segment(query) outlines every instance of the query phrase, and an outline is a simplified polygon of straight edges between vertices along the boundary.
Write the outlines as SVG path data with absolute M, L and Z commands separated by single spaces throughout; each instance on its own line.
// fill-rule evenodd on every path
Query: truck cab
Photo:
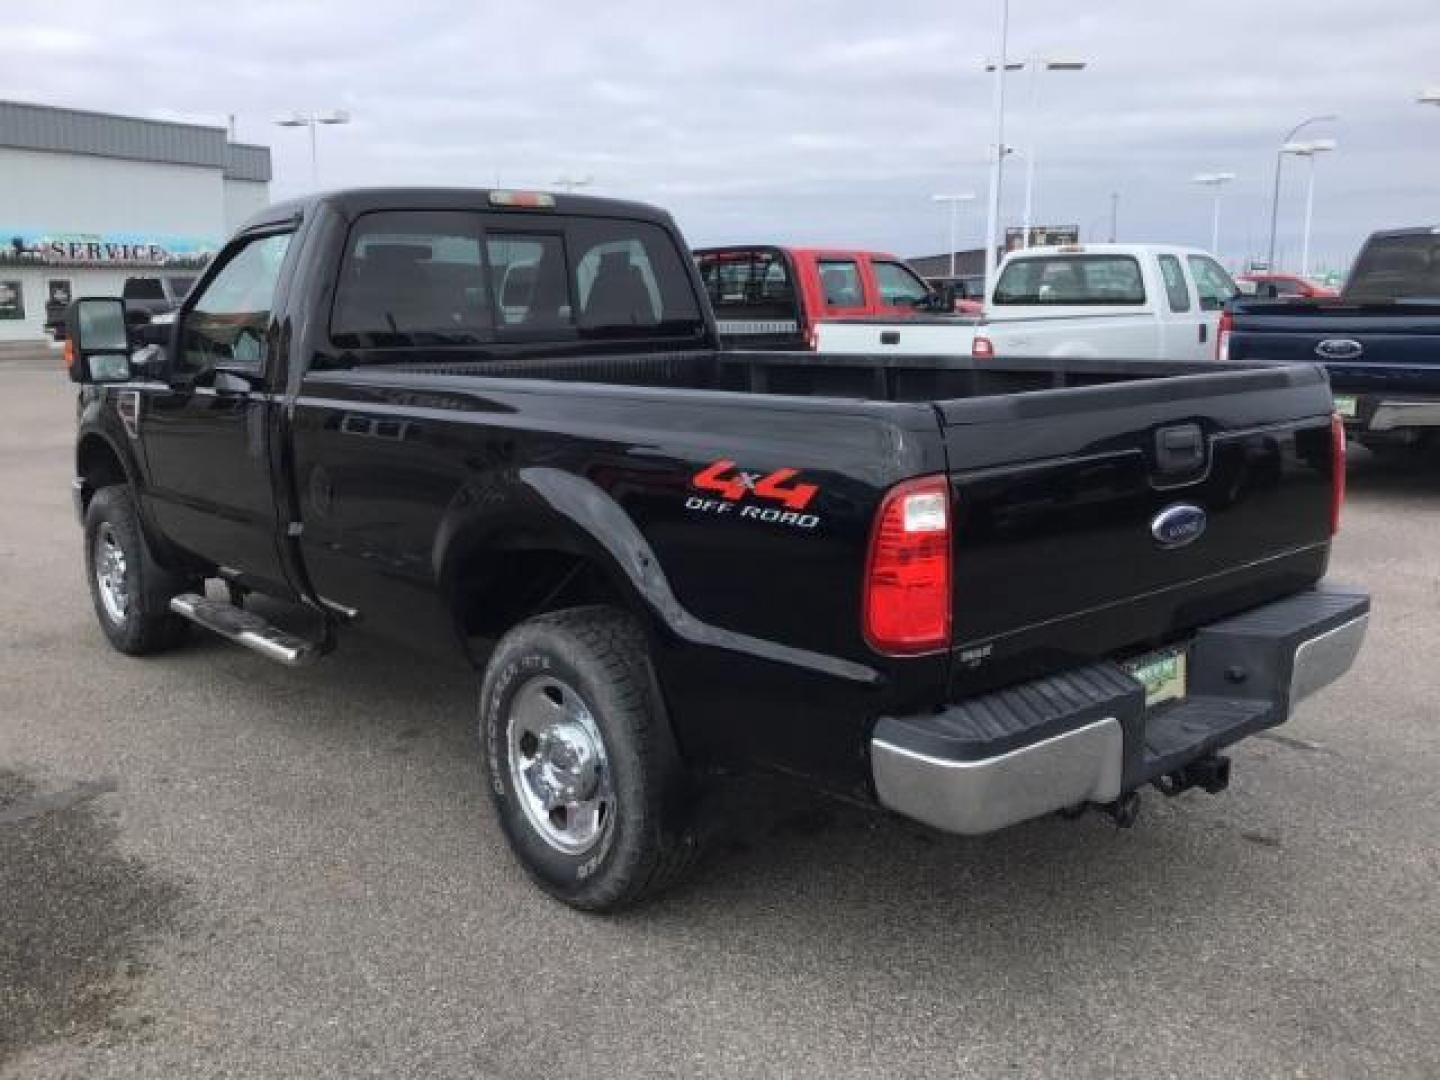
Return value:
M 952 319 L 945 298 L 902 260 L 888 253 L 844 248 L 801 248 L 770 246 L 737 246 L 699 249 L 693 252 L 724 343 L 733 348 L 807 349 L 812 351 L 853 353 L 873 351 L 969 353 L 969 325 Z M 948 332 L 939 342 L 920 328 L 939 317 L 941 326 L 964 329 L 962 338 Z
M 975 341 L 976 356 L 1071 356 L 1128 359 L 1205 360 L 1215 356 L 1215 341 L 1222 309 L 1238 289 L 1213 255 L 1199 249 L 1167 245 L 1111 244 L 1075 244 L 1032 248 L 1006 255 L 987 298 L 985 322 Z

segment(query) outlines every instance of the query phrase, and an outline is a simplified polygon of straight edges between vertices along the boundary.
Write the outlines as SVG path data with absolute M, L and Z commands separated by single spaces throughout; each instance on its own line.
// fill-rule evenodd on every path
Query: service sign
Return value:
M 71 233 L 16 229 L 0 229 L 0 266 L 12 267 L 38 266 L 144 268 L 203 268 L 220 246 L 213 238 L 205 238 L 133 233 Z

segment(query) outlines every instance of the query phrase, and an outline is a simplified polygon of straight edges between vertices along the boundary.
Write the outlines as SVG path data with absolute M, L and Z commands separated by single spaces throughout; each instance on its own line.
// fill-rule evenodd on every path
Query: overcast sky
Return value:
M 880 247 L 911 256 L 944 248 L 945 212 L 929 200 L 936 191 L 974 191 L 979 197 L 963 218 L 962 240 L 977 245 L 983 235 L 992 86 L 981 66 L 998 49 L 998 0 L 785 0 L 546 2 L 204 2 L 8 0 L 0 97 L 218 124 L 235 113 L 240 139 L 273 147 L 277 199 L 311 187 L 306 134 L 272 124 L 293 109 L 349 109 L 351 125 L 321 130 L 321 186 L 404 183 L 551 187 L 558 176 L 594 176 L 593 192 L 656 201 L 672 211 L 692 242 L 773 241 Z M 1009 79 L 1008 140 L 1023 150 L 1037 139 L 1036 223 L 1078 225 L 1086 238 L 1104 239 L 1112 190 L 1119 193 L 1119 238 L 1209 244 L 1211 202 L 1189 181 L 1196 172 L 1232 170 L 1239 178 L 1225 193 L 1220 249 L 1228 262 L 1265 249 L 1274 148 L 1287 129 L 1310 114 L 1338 113 L 1340 121 L 1312 129 L 1340 143 L 1316 164 L 1315 262 L 1343 262 L 1371 229 L 1440 220 L 1440 108 L 1413 103 L 1420 87 L 1440 83 L 1440 3 L 1435 0 L 1171 0 L 1011 0 L 1011 54 L 1082 57 L 1090 69 L 1044 77 L 1038 119 L 1031 119 L 1024 75 Z M 1281 203 L 1281 247 L 1297 262 L 1306 164 L 1288 166 Z M 1006 222 L 1019 224 L 1024 162 L 1012 157 L 1004 192 Z

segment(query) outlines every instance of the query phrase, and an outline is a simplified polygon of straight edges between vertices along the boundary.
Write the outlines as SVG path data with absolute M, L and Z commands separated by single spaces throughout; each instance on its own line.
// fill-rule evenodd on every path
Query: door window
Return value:
M 330 330 L 333 343 L 343 348 L 370 349 L 421 346 L 473 345 L 491 338 L 490 304 L 481 251 L 479 222 L 474 215 L 444 211 L 404 211 L 367 213 L 351 229 L 341 267 Z
M 284 232 L 250 240 L 228 257 L 216 276 L 211 279 L 188 313 L 183 326 L 181 352 L 185 368 L 200 372 L 220 366 L 260 367 L 277 284 L 291 235 Z
M 1181 313 L 1190 311 L 1191 303 L 1188 284 L 1178 257 L 1169 254 L 1159 256 L 1158 260 L 1166 290 L 1169 309 L 1172 313 Z
M 898 263 L 886 261 L 873 261 L 872 266 L 882 304 L 889 307 L 912 308 L 923 306 L 930 298 L 930 291 L 923 281 L 909 268 Z
M 1191 273 L 1195 280 L 1202 310 L 1207 311 L 1219 310 L 1238 291 L 1228 273 L 1213 260 L 1205 256 L 1189 255 L 1187 260 Z
M 832 308 L 849 308 L 862 307 L 864 303 L 863 290 L 858 267 L 855 261 L 847 259 L 821 259 L 817 263 L 825 306 Z

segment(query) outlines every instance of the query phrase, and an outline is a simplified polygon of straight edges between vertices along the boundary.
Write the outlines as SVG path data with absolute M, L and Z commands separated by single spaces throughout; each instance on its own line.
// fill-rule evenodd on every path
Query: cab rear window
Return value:
M 335 346 L 360 350 L 481 345 L 490 343 L 693 337 L 704 330 L 701 312 L 682 258 L 667 231 L 643 221 L 574 217 L 541 219 L 458 211 L 381 211 L 362 215 L 351 228 L 342 261 L 330 329 Z
M 1095 306 L 1144 304 L 1146 297 L 1138 261 L 1131 255 L 1090 255 L 1036 256 L 1012 260 L 1002 272 L 996 286 L 993 302 L 1000 305 Z
M 1440 299 L 1440 237 L 1433 233 L 1383 237 L 1372 240 L 1363 248 L 1344 291 L 1345 298 L 1355 301 L 1380 301 L 1396 299 Z
M 732 250 L 702 251 L 696 253 L 696 261 L 708 296 L 717 318 L 727 320 L 795 319 L 797 304 L 794 285 L 785 254 L 777 249 Z

